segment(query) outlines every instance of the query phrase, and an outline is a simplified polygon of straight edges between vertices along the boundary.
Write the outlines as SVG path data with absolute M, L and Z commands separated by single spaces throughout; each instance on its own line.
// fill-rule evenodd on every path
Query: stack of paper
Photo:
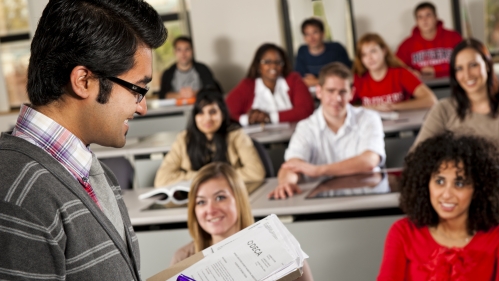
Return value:
M 197 281 L 254 280 L 277 280 L 284 281 L 298 279 L 302 274 L 303 261 L 308 257 L 301 249 L 299 243 L 275 215 L 270 215 L 249 227 L 218 243 L 202 251 L 203 258 L 190 257 L 198 261 L 177 273 L 167 275 L 163 272 L 147 280 L 162 280 L 175 281 L 180 274 L 188 276 Z
M 391 111 L 387 112 L 378 111 L 376 112 L 380 115 L 381 119 L 386 120 L 395 120 L 399 119 L 399 113 L 395 111 Z

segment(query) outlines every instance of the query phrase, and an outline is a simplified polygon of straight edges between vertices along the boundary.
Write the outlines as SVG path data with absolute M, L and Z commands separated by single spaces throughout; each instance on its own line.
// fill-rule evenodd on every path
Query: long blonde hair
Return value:
M 367 33 L 360 38 L 357 42 L 355 57 L 353 65 L 353 71 L 355 75 L 361 76 L 368 71 L 362 62 L 362 48 L 364 44 L 369 43 L 375 43 L 379 45 L 381 49 L 385 51 L 385 62 L 388 67 L 407 67 L 400 59 L 396 57 L 379 34 L 373 33 Z
M 191 184 L 188 200 L 188 221 L 187 221 L 189 232 L 194 242 L 196 253 L 203 250 L 211 245 L 211 235 L 202 228 L 198 222 L 195 211 L 196 203 L 196 196 L 200 186 L 204 183 L 211 179 L 219 177 L 224 177 L 227 181 L 234 194 L 237 210 L 237 223 L 240 231 L 255 222 L 251 212 L 251 208 L 247 189 L 242 179 L 237 173 L 229 164 L 221 162 L 213 162 L 200 169 Z

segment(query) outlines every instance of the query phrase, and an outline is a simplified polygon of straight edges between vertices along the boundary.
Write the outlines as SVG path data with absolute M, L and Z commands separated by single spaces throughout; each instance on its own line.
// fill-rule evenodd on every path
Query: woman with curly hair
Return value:
M 423 142 L 411 153 L 406 158 L 401 182 L 400 207 L 408 217 L 394 223 L 388 233 L 382 262 L 378 280 L 499 280 L 499 156 L 497 148 L 485 139 L 474 136 L 457 136 L 450 132 L 446 132 Z
M 474 39 L 466 39 L 457 45 L 452 52 L 450 60 L 450 67 L 451 97 L 439 101 L 428 114 L 415 142 L 413 147 L 428 138 L 447 130 L 455 132 L 472 134 L 489 138 L 499 148 L 499 120 L 498 116 L 499 110 L 499 85 L 497 77 L 494 73 L 492 57 L 487 49 L 481 42 Z

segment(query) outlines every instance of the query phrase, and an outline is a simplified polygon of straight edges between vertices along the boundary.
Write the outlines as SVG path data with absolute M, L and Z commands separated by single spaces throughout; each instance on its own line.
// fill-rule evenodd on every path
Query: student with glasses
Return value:
M 313 99 L 306 86 L 298 73 L 292 72 L 288 59 L 283 49 L 271 43 L 266 43 L 259 47 L 253 59 L 247 75 L 228 95 L 226 101 L 229 108 L 232 119 L 239 122 L 243 127 L 250 124 L 266 123 L 293 122 L 297 122 L 311 115 L 314 109 Z
M 31 55 L 28 70 L 27 91 L 30 103 L 22 105 L 17 122 L 12 132 L 2 134 L 0 138 L 0 232 L 0 280 L 141 280 L 139 246 L 125 205 L 122 199 L 118 181 L 109 168 L 101 164 L 89 148 L 90 143 L 113 147 L 125 146 L 128 122 L 135 114 L 144 115 L 147 109 L 144 97 L 147 91 L 146 84 L 152 80 L 152 49 L 157 48 L 165 42 L 167 35 L 163 22 L 155 10 L 143 0 L 50 0 L 44 10 L 31 43 Z

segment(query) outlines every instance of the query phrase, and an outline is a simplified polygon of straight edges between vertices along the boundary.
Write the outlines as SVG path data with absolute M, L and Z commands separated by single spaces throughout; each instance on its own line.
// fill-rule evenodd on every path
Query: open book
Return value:
M 178 263 L 148 279 L 148 281 L 175 281 L 181 274 L 197 281 L 205 280 L 216 281 L 234 280 L 241 281 L 253 281 L 257 280 L 268 281 L 274 280 L 285 281 L 295 280 L 302 275 L 303 262 L 308 257 L 302 250 L 299 243 L 289 231 L 275 215 L 270 215 L 220 242 Z
M 157 198 L 156 204 L 165 204 L 172 203 L 178 205 L 182 205 L 188 203 L 188 195 L 190 188 L 189 186 L 176 185 L 169 188 L 161 187 L 163 188 L 157 188 L 153 190 L 140 195 L 139 195 L 138 199 L 145 199 L 155 197 Z

